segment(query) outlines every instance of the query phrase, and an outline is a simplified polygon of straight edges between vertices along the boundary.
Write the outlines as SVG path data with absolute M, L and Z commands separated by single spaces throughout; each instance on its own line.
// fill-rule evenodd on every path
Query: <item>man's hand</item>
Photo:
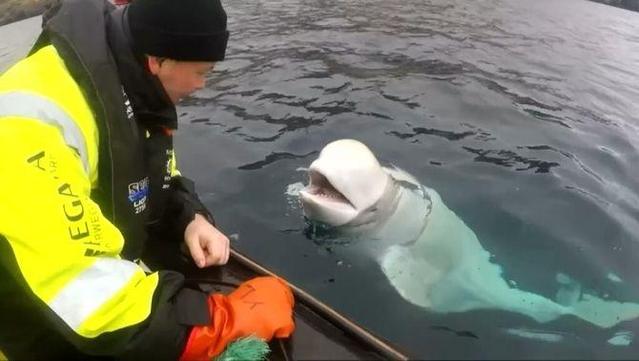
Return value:
M 195 263 L 198 267 L 202 268 L 214 265 L 222 265 L 227 263 L 230 252 L 229 239 L 206 220 L 204 216 L 196 214 L 194 220 L 189 223 L 185 230 L 184 240 Z

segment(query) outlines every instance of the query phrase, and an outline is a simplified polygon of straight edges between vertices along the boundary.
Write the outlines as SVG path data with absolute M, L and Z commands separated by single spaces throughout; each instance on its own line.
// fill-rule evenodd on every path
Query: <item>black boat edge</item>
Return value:
M 271 352 L 268 360 L 280 361 L 302 360 L 409 360 L 408 356 L 385 340 L 365 329 L 287 280 L 293 291 L 296 301 L 294 312 L 296 330 L 290 338 L 282 340 L 275 340 L 270 343 Z M 144 260 L 151 269 L 167 268 L 174 269 L 184 274 L 187 281 L 196 284 L 201 288 L 213 292 L 227 292 L 233 287 L 248 279 L 263 275 L 280 276 L 236 250 L 232 249 L 229 261 L 225 266 L 199 269 L 189 259 L 188 253 L 182 244 L 179 251 L 172 247 L 158 247 Z M 180 253 L 181 257 L 175 257 L 176 253 Z
M 407 356 L 392 346 L 386 341 L 364 329 L 351 320 L 315 298 L 300 288 L 294 285 L 289 282 L 296 298 L 297 304 L 306 307 L 313 312 L 343 331 L 347 335 L 355 339 L 365 350 L 373 350 L 384 359 L 397 360 L 408 360 Z M 239 252 L 232 250 L 231 253 L 234 261 L 258 274 L 276 276 L 275 274 Z M 295 313 L 300 313 L 297 309 Z

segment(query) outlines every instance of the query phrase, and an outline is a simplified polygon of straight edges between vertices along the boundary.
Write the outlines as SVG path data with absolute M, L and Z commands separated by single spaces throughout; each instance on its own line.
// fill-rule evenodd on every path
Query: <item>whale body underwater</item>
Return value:
M 382 167 L 373 153 L 361 142 L 350 139 L 342 139 L 327 144 L 307 170 L 310 183 L 298 193 L 304 213 L 309 220 L 322 223 L 345 235 L 356 236 L 378 249 L 372 253 L 390 283 L 405 300 L 432 312 L 449 313 L 485 309 L 503 310 L 525 315 L 541 323 L 552 321 L 564 315 L 573 315 L 598 326 L 606 328 L 639 317 L 639 304 L 605 299 L 582 292 L 580 286 L 565 276 L 558 277 L 560 288 L 554 300 L 513 287 L 503 278 L 500 266 L 490 261 L 490 253 L 484 249 L 474 232 L 452 211 L 448 208 L 436 191 L 423 185 L 408 173 L 393 167 Z

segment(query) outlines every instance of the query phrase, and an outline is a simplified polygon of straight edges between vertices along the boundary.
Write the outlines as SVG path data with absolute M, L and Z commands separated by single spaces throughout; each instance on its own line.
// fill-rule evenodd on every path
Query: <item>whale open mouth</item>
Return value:
M 348 199 L 333 186 L 325 176 L 316 170 L 310 169 L 309 172 L 309 185 L 304 190 L 304 192 L 318 200 L 329 202 L 341 203 L 354 207 Z
M 300 198 L 303 205 L 305 215 L 311 219 L 325 223 L 334 226 L 338 226 L 346 224 L 356 217 L 358 213 L 357 209 L 348 199 L 345 195 L 341 192 L 331 183 L 329 178 L 323 175 L 319 170 L 312 168 L 308 170 L 309 180 L 309 185 L 304 189 L 300 191 Z
M 317 165 L 315 162 L 307 171 L 309 181 L 307 187 L 300 191 L 300 200 L 304 209 L 304 215 L 310 219 L 324 223 L 333 226 L 340 226 L 346 224 L 357 217 L 359 211 L 353 202 L 349 199 L 349 195 L 340 189 L 341 181 L 340 174 L 335 175 L 335 170 L 328 166 L 328 173 L 324 172 L 326 165 Z M 336 178 L 333 180 L 332 173 Z

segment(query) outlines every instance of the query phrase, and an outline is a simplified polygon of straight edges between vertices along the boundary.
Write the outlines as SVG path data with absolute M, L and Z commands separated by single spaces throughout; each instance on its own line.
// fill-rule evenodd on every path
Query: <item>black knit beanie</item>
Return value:
M 184 61 L 219 61 L 224 59 L 228 37 L 226 13 L 219 0 L 133 0 L 127 10 L 128 21 L 136 50 L 144 54 Z

